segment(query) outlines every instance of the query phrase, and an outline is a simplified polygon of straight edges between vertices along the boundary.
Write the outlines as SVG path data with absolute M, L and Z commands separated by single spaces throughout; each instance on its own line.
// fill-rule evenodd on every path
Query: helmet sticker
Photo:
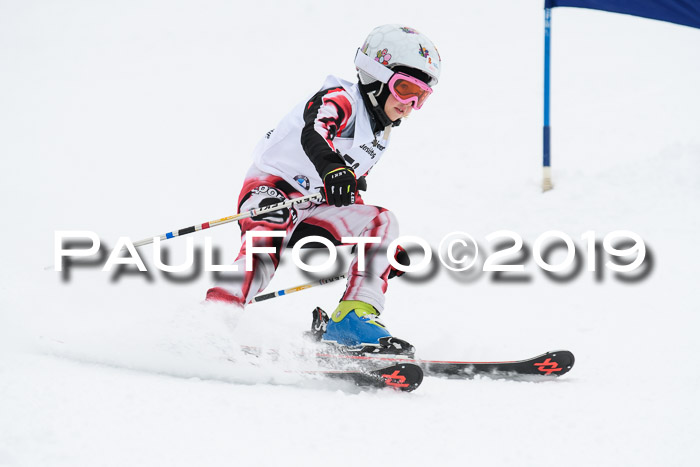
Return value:
M 433 63 L 432 57 L 428 56 L 427 58 L 426 56 L 426 68 L 430 71 L 435 74 L 439 74 L 438 63 L 434 62 Z
M 429 54 L 429 51 L 420 44 L 419 45 L 419 54 L 423 57 L 428 58 Z
M 378 51 L 374 60 L 382 64 L 383 65 L 387 65 L 389 64 L 389 60 L 391 60 L 391 54 L 389 54 L 387 49 L 385 47 L 385 49 Z
M 412 28 L 408 27 L 401 27 L 400 29 L 404 32 L 408 34 L 419 34 L 419 32 Z

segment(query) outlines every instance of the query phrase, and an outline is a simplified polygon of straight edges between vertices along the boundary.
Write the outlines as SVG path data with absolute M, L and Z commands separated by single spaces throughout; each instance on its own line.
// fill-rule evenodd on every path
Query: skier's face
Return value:
M 384 107 L 384 111 L 391 121 L 396 121 L 401 118 L 410 115 L 413 108 L 411 104 L 404 104 L 398 101 L 391 93 L 388 97 Z

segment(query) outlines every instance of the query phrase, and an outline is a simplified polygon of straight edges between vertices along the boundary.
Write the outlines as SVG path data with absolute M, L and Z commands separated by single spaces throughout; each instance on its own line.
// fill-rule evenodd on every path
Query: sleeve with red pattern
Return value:
M 342 88 L 335 88 L 320 91 L 307 102 L 303 116 L 305 124 L 301 134 L 301 144 L 306 154 L 314 165 L 321 178 L 330 171 L 347 165 L 337 152 L 333 143 L 334 138 L 341 135 L 350 120 L 352 113 L 352 106 L 347 92 Z

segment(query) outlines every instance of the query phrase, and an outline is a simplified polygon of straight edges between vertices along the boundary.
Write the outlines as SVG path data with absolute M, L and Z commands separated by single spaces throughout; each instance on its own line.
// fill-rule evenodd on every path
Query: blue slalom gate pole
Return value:
M 543 137 L 543 182 L 542 186 L 543 192 L 553 188 L 551 178 L 550 143 L 551 139 L 550 120 L 550 49 L 551 27 L 551 8 L 548 7 L 550 2 L 545 0 L 545 16 L 544 69 L 544 114 Z

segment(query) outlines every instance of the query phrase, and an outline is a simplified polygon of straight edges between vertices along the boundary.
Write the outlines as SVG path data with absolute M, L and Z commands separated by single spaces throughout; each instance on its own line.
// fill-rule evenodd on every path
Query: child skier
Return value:
M 281 253 L 300 238 L 309 235 L 321 235 L 339 246 L 342 237 L 379 237 L 381 243 L 365 244 L 365 271 L 359 271 L 357 256 L 351 263 L 345 292 L 331 317 L 322 340 L 343 346 L 358 347 L 386 345 L 390 332 L 376 319 L 383 310 L 388 278 L 397 274 L 386 257 L 387 246 L 398 237 L 398 226 L 395 216 L 384 208 L 364 204 L 357 193 L 358 183 L 380 159 L 388 146 L 390 131 L 415 109 L 420 109 L 438 81 L 441 63 L 437 49 L 426 36 L 411 28 L 398 25 L 384 25 L 373 29 L 354 58 L 360 82 L 352 83 L 329 75 L 320 91 L 294 108 L 278 125 L 261 140 L 254 152 L 254 163 L 247 173 L 239 199 L 240 212 L 323 191 L 325 202 L 303 204 L 240 221 L 242 245 L 235 263 L 243 274 L 242 284 L 236 287 L 221 286 L 208 289 L 206 300 L 228 302 L 243 307 L 269 284 L 278 265 Z M 286 237 L 256 238 L 255 246 L 275 247 L 275 254 L 253 255 L 252 271 L 245 271 L 247 231 L 286 231 Z

